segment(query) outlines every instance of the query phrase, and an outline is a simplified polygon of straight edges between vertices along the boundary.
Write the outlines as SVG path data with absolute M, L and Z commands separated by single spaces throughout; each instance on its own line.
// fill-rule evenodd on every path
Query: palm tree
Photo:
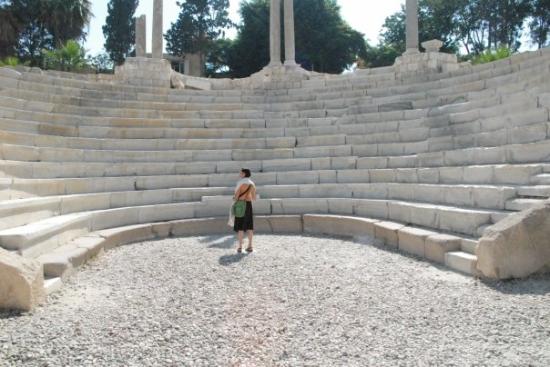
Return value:
M 49 16 L 47 21 L 49 30 L 52 36 L 56 47 L 60 47 L 71 39 L 85 39 L 86 35 L 84 28 L 88 25 L 90 20 L 93 15 L 91 11 L 91 4 L 90 0 L 50 0 L 48 4 L 49 10 Z

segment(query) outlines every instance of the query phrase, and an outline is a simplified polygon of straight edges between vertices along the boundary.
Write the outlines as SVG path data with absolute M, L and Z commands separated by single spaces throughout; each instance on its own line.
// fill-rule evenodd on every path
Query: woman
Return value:
M 253 251 L 253 228 L 254 230 L 252 201 L 256 200 L 256 190 L 254 182 L 250 179 L 251 175 L 251 170 L 242 168 L 240 172 L 241 179 L 237 183 L 235 191 L 234 200 L 239 200 L 246 201 L 246 208 L 244 217 L 234 219 L 234 231 L 238 233 L 238 245 L 237 252 L 241 253 L 242 251 L 244 232 L 247 232 L 248 238 L 248 245 L 246 249 L 249 253 Z

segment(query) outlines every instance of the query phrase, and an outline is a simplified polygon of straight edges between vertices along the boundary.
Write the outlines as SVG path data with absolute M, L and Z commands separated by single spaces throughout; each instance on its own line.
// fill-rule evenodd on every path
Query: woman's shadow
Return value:
M 208 244 L 208 248 L 222 249 L 226 250 L 229 249 L 233 249 L 235 246 L 235 240 L 234 236 L 206 236 L 208 237 L 201 238 L 200 242 Z M 224 266 L 228 266 L 237 263 L 243 259 L 247 256 L 246 252 L 242 253 L 237 253 L 224 255 L 220 257 L 218 261 L 220 265 Z
M 228 266 L 237 263 L 246 257 L 247 257 L 247 253 L 236 253 L 234 254 L 230 254 L 221 256 L 219 259 L 219 264 L 223 266 Z

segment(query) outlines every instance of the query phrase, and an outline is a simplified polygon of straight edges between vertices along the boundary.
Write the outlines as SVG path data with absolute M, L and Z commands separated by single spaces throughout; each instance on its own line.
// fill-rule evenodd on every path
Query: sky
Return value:
M 341 13 L 343 18 L 355 29 L 365 34 L 365 36 L 371 43 L 377 43 L 380 31 L 386 17 L 398 11 L 405 0 L 384 0 L 380 1 L 370 0 L 337 0 L 341 7 Z M 107 13 L 107 6 L 108 0 L 92 0 L 92 10 L 94 17 L 89 26 L 87 39 L 85 46 L 89 54 L 94 55 L 104 51 L 103 47 L 104 41 L 102 29 Z M 136 17 L 145 14 L 147 18 L 147 48 L 149 53 L 151 49 L 152 18 L 153 0 L 140 0 L 138 8 L 136 12 Z M 175 21 L 179 13 L 179 9 L 175 0 L 164 0 L 163 23 L 163 27 L 165 32 L 169 29 L 170 25 Z M 231 18 L 234 22 L 238 23 L 240 19 L 238 12 L 239 5 L 242 0 L 230 0 L 230 14 Z M 233 38 L 237 31 L 233 30 L 227 33 L 228 37 Z

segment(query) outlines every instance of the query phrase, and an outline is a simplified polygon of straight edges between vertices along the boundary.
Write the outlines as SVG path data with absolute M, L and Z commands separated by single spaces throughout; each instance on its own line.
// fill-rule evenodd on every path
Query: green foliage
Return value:
M 206 57 L 206 61 L 205 76 L 210 77 L 221 78 L 230 77 L 231 73 L 229 67 L 229 60 L 234 41 L 227 39 L 219 39 L 214 41 Z
M 85 55 L 85 51 L 76 40 L 69 40 L 65 45 L 57 49 L 51 50 L 44 50 L 43 61 L 43 68 L 48 69 L 61 71 L 76 72 L 83 71 L 89 68 Z
M 370 68 L 388 66 L 393 65 L 397 57 L 401 55 L 401 52 L 391 45 L 381 44 L 377 46 L 373 46 L 367 45 L 366 57 L 362 58 L 362 59 L 358 66 L 362 68 Z
M 114 64 L 109 55 L 105 53 L 101 53 L 93 57 L 88 57 L 87 62 L 91 69 L 96 73 L 103 73 L 112 74 L 114 71 Z
M 296 61 L 307 69 L 330 73 L 340 73 L 354 63 L 359 56 L 366 57 L 366 45 L 362 34 L 354 30 L 341 18 L 340 9 L 335 0 L 303 0 L 295 2 L 295 18 L 300 21 L 295 22 L 296 50 Z M 237 37 L 229 55 L 229 64 L 233 77 L 245 77 L 259 70 L 269 63 L 269 2 L 265 0 L 253 0 L 248 2 L 241 2 L 240 12 L 242 20 Z
M 172 23 L 171 27 L 164 36 L 167 42 L 167 51 L 172 54 L 178 56 L 182 56 L 187 53 L 194 54 L 200 54 L 203 60 L 208 53 L 216 47 L 215 41 L 224 34 L 224 30 L 234 26 L 229 17 L 229 0 L 184 0 L 177 3 L 180 8 L 180 13 L 176 22 Z
M 454 19 L 455 14 L 463 0 L 454 1 L 436 0 L 419 0 L 419 39 L 420 43 L 434 39 L 438 39 L 444 42 L 442 51 L 453 53 L 458 50 Z M 406 33 L 406 13 L 405 8 L 403 5 L 400 11 L 386 18 L 381 35 L 381 45 L 397 50 L 400 54 L 405 51 Z
M 32 65 L 41 65 L 42 53 L 43 49 L 51 50 L 63 44 L 70 39 L 85 39 L 84 27 L 88 23 L 91 16 L 91 4 L 89 0 L 0 0 L 0 16 L 2 20 L 0 24 L 0 44 L 5 54 L 17 54 L 21 59 L 30 61 Z
M 504 47 L 500 47 L 499 49 L 495 50 L 488 50 L 472 58 L 472 64 L 482 64 L 492 62 L 510 57 L 512 55 L 512 51 L 508 48 Z
M 444 43 L 443 51 L 457 53 L 460 45 L 469 53 L 478 54 L 488 49 L 494 49 L 502 46 L 509 48 L 514 52 L 518 50 L 521 45 L 520 40 L 524 22 L 533 12 L 532 3 L 548 2 L 550 0 L 457 0 L 453 1 L 439 0 L 419 0 L 419 32 L 420 42 L 432 39 L 441 39 Z M 381 43 L 387 46 L 389 45 L 402 52 L 405 47 L 405 9 L 403 9 L 387 18 L 381 36 Z M 544 28 L 546 24 L 543 20 L 541 29 L 548 33 L 548 27 Z M 550 9 L 547 5 L 540 7 L 548 12 Z
M 7 57 L 2 60 L 0 60 L 0 67 L 14 67 L 18 66 L 22 64 L 20 61 L 17 57 Z
M 108 4 L 108 14 L 106 18 L 106 22 L 102 29 L 105 37 L 105 42 L 104 47 L 110 57 L 117 65 L 121 65 L 129 55 L 133 49 L 135 42 L 135 21 L 134 14 L 139 4 L 139 0 L 110 0 Z

